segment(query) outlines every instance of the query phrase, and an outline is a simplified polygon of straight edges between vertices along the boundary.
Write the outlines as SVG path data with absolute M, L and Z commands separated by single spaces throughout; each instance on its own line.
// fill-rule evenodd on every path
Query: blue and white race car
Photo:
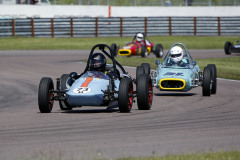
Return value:
M 225 54 L 230 55 L 232 53 L 240 53 L 240 41 L 236 41 L 236 44 L 232 43 L 228 41 L 227 41 L 224 46 L 224 48 Z
M 51 112 L 53 105 L 54 101 L 59 101 L 60 108 L 63 110 L 70 110 L 74 107 L 91 106 L 107 106 L 113 102 L 117 101 L 119 108 L 120 112 L 130 112 L 134 101 L 134 98 L 137 97 L 138 109 L 141 110 L 150 110 L 152 103 L 152 82 L 150 74 L 144 74 L 140 75 L 138 79 L 135 80 L 130 77 L 124 69 L 114 58 L 114 54 L 108 45 L 102 44 L 96 44 L 92 49 L 90 53 L 86 67 L 83 73 L 79 74 L 75 72 L 68 74 L 63 74 L 57 81 L 56 85 L 57 89 L 54 91 L 54 86 L 52 78 L 47 77 L 43 77 L 40 82 L 39 86 L 38 95 L 38 101 L 39 109 L 41 113 L 47 113 Z M 111 63 L 107 65 L 105 55 Z M 137 91 L 134 91 L 133 84 L 136 84 Z
M 195 87 L 202 86 L 202 96 L 209 96 L 212 94 L 216 94 L 217 85 L 217 81 L 216 76 L 217 78 L 216 68 L 215 64 L 210 64 L 205 67 L 202 72 L 196 62 L 192 58 L 189 52 L 185 46 L 181 43 L 177 43 L 172 46 L 163 60 L 161 64 L 159 60 L 156 60 L 157 69 L 151 72 L 151 76 L 153 80 L 153 84 L 158 90 L 163 91 L 175 91 L 186 92 L 190 90 Z

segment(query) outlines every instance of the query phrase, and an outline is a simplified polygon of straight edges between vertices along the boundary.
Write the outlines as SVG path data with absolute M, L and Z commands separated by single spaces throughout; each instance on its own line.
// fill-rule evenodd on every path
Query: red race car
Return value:
M 156 56 L 157 57 L 162 57 L 163 55 L 163 48 L 161 44 L 157 44 L 154 51 L 154 43 L 150 42 L 145 38 L 144 34 L 139 32 L 138 34 L 137 32 L 133 39 L 132 43 L 127 43 L 126 46 L 123 47 L 118 50 L 117 51 L 117 46 L 116 44 L 112 44 L 111 47 L 115 54 L 116 56 L 117 54 L 117 53 L 122 56 L 127 56 L 138 55 L 142 55 L 140 56 L 144 57 L 148 56 L 152 51 Z

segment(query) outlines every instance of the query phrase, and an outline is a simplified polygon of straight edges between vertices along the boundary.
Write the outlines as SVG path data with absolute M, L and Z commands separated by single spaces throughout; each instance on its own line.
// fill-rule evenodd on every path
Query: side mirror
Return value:
M 195 61 L 191 62 L 193 63 L 193 67 L 194 66 L 198 63 Z
M 160 63 L 159 59 L 158 61 L 157 59 L 155 62 L 156 65 L 159 65 Z

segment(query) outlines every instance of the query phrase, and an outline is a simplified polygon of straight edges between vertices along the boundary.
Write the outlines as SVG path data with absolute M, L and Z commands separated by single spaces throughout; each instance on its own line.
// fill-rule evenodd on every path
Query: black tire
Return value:
M 60 86 L 59 90 L 63 90 L 67 89 L 66 84 L 67 79 L 69 78 L 69 74 L 63 74 L 60 78 Z M 72 107 L 68 105 L 66 101 L 59 101 L 59 105 L 61 110 L 72 110 Z
M 202 95 L 205 96 L 210 96 L 211 94 L 211 87 L 212 89 L 211 85 L 212 87 L 211 83 L 211 79 L 212 75 L 211 76 L 211 71 L 210 67 L 204 67 L 203 76 L 202 92 Z
M 155 48 L 155 53 L 156 57 L 160 58 L 163 57 L 163 46 L 161 44 L 157 44 Z
M 142 63 L 141 65 L 144 69 L 144 73 L 146 74 L 150 74 L 150 70 L 151 68 L 149 63 Z
M 231 49 L 232 45 L 231 42 L 227 41 L 225 44 L 224 48 L 225 54 L 230 55 L 231 53 Z
M 142 45 L 141 48 L 141 55 L 142 57 L 146 57 L 148 55 L 147 51 L 147 47 L 144 45 Z
M 138 79 L 138 78 L 141 74 L 145 74 L 145 72 L 143 66 L 137 66 L 136 71 L 136 79 Z
M 152 82 L 150 76 L 151 75 L 146 74 L 142 74 L 142 76 L 141 74 L 137 80 L 137 99 L 138 109 L 141 110 L 149 110 L 151 108 L 152 104 L 153 95 L 152 90 L 153 92 Z
M 114 42 L 114 44 L 111 44 L 111 50 L 113 51 L 114 55 L 114 57 L 117 56 L 117 46 Z
M 39 85 L 38 96 L 38 101 L 39 109 L 41 113 L 50 113 L 52 110 L 54 102 L 54 100 L 49 99 L 54 96 L 54 93 L 53 93 L 49 91 L 54 90 L 54 87 L 52 79 L 48 77 L 43 77 L 45 78 L 42 78 Z
M 212 78 L 212 87 L 211 94 L 216 94 L 217 88 L 217 74 L 216 65 L 214 64 L 208 64 L 207 66 L 210 68 L 212 73 L 211 72 L 212 76 L 211 80 Z
M 133 102 L 133 86 L 132 82 L 130 78 L 122 78 L 120 82 L 119 90 L 118 99 L 119 108 L 120 112 L 124 112 L 127 113 L 131 111 Z

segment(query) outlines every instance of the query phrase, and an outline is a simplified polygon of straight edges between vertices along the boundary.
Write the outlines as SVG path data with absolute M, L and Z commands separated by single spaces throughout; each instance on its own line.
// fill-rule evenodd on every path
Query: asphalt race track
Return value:
M 5 160 L 11 160 L 32 159 L 38 157 L 45 156 L 57 158 L 74 159 L 110 158 L 127 157 L 135 157 L 144 156 L 189 153 L 240 149 L 240 81 L 235 81 L 222 79 L 218 79 L 217 94 L 210 97 L 203 97 L 201 93 L 201 87 L 196 88 L 187 93 L 167 92 L 160 92 L 154 89 L 153 105 L 151 110 L 147 111 L 141 111 L 137 109 L 137 104 L 135 103 L 131 113 L 119 113 L 118 108 L 114 106 L 108 109 L 101 107 L 89 107 L 75 108 L 71 111 L 61 111 L 56 101 L 51 114 L 40 114 L 38 107 L 37 95 L 39 82 L 42 77 L 51 77 L 55 79 L 65 73 L 69 73 L 73 71 L 82 72 L 85 67 L 84 63 L 78 62 L 87 58 L 89 51 L 0 51 L 0 127 L 0 159 Z M 195 50 L 191 52 L 193 58 L 227 57 L 222 50 Z M 130 75 L 135 78 L 135 68 L 126 68 Z M 229 56 L 240 56 L 240 54 L 233 54 Z

